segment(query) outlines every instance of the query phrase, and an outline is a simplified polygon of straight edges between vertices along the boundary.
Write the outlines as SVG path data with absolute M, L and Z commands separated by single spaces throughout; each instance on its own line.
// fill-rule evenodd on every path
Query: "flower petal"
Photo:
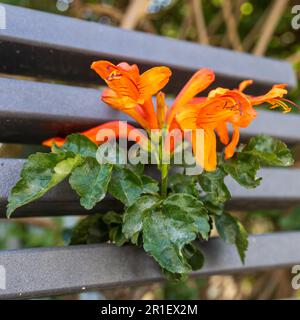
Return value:
M 239 85 L 239 86 L 238 90 L 242 92 L 250 85 L 253 83 L 253 80 L 246 80 L 242 81 Z
M 157 117 L 154 107 L 153 102 L 151 98 L 147 99 L 142 106 L 142 108 L 145 114 L 145 118 L 147 119 L 148 125 L 147 129 L 157 129 L 159 128 L 158 124 Z
M 186 106 L 186 108 L 180 111 L 172 121 L 169 128 L 171 130 L 172 125 L 174 122 L 175 119 L 177 123 L 178 123 L 183 130 L 193 130 L 197 128 L 197 120 L 199 111 L 192 105 L 188 106 Z
M 217 163 L 216 142 L 216 136 L 213 129 L 205 128 L 202 132 L 198 129 L 192 131 L 192 147 L 194 155 L 196 159 L 197 164 L 199 165 L 207 171 L 215 171 Z M 204 139 L 204 146 L 203 144 L 203 137 Z M 203 136 L 204 132 L 204 137 Z
M 102 91 L 101 100 L 109 105 L 114 108 L 120 110 L 124 110 L 133 108 L 137 105 L 136 101 L 128 96 L 118 96 L 116 92 L 111 89 L 107 88 Z
M 165 95 L 163 92 L 159 92 L 156 97 L 157 111 L 157 120 L 159 127 L 159 128 L 163 128 L 165 121 L 165 117 L 167 109 L 167 107 L 165 101 Z
M 233 132 L 231 142 L 226 146 L 225 151 L 225 159 L 229 159 L 230 158 L 234 155 L 235 149 L 239 141 L 240 134 L 239 131 L 239 127 L 235 125 L 233 125 Z
M 255 97 L 250 97 L 251 103 L 254 105 L 263 104 L 261 103 L 267 102 L 272 99 L 276 99 L 281 98 L 286 94 L 287 94 L 287 90 L 285 89 L 286 85 L 284 84 L 277 84 L 279 85 L 274 85 L 269 92 L 268 92 L 264 95 L 259 96 Z
M 117 66 L 113 64 L 108 61 L 101 60 L 93 63 L 91 67 L 93 70 L 97 72 L 110 88 L 116 92 L 118 96 L 126 96 L 132 98 L 133 100 L 137 100 L 139 96 L 138 86 L 137 80 L 139 79 L 138 70 L 136 66 L 130 66 L 126 63 L 122 63 Z
M 99 126 L 86 131 L 82 134 L 88 137 L 89 139 L 97 144 L 101 144 L 106 137 L 105 141 L 112 139 L 124 138 L 125 140 L 129 136 L 131 131 L 134 130 L 139 133 L 134 137 L 138 140 L 134 141 L 142 145 L 147 145 L 148 139 L 146 135 L 141 131 L 126 122 L 122 121 L 112 121 L 103 124 Z M 102 129 L 104 131 L 101 133 Z
M 196 160 L 196 163 L 203 168 L 205 168 L 205 147 L 203 144 L 203 140 L 199 133 L 200 132 L 196 129 L 194 130 L 192 130 L 192 134 L 191 139 L 193 153 Z M 205 142 L 205 136 L 204 138 L 204 144 Z M 200 143 L 199 141 L 200 139 Z
M 215 76 L 213 71 L 209 69 L 201 69 L 195 73 L 180 92 L 176 98 L 169 113 L 168 118 L 168 124 L 170 124 L 173 118 L 178 111 L 183 107 L 193 98 L 199 93 L 206 89 L 214 80 Z
M 100 144 L 104 142 L 113 138 L 115 139 L 122 138 L 127 138 L 132 130 L 136 130 L 140 133 L 136 135 L 137 139 L 136 142 L 143 146 L 146 146 L 148 142 L 147 136 L 141 131 L 126 122 L 118 121 L 111 121 L 98 126 L 83 132 L 81 134 L 85 136 L 95 143 Z M 47 140 L 43 142 L 43 146 L 51 147 L 54 143 L 58 146 L 61 147 L 64 143 L 66 139 L 60 137 L 56 137 Z M 105 135 L 105 141 L 99 139 L 99 133 L 101 136 L 101 129 Z
M 52 138 L 46 140 L 42 142 L 42 145 L 46 147 L 50 147 L 50 148 L 55 144 L 59 147 L 60 147 L 64 144 L 65 140 L 64 138 L 56 137 Z
M 159 91 L 167 84 L 172 73 L 170 69 L 167 67 L 155 67 L 150 69 L 143 73 L 140 77 L 140 81 L 138 85 L 139 92 L 140 94 L 138 103 L 142 104 L 152 96 L 156 94 Z
M 205 146 L 204 149 L 204 156 L 205 162 L 204 169 L 207 171 L 214 171 L 216 168 L 217 162 L 216 143 L 216 136 L 213 130 L 209 129 L 208 130 L 204 130 L 204 142 Z
M 227 145 L 229 142 L 229 136 L 227 126 L 225 122 L 221 122 L 217 125 L 216 130 L 219 136 L 220 140 L 223 143 L 221 144 Z

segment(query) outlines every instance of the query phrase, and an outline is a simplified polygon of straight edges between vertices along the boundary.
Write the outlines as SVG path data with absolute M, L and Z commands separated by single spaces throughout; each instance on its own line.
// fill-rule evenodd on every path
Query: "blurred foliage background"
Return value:
M 300 1 L 286 0 L 213 0 L 209 1 L 199 0 L 101 0 L 7 0 L 1 2 L 74 17 L 99 23 L 161 35 L 178 39 L 196 42 L 205 45 L 211 45 L 249 53 L 260 56 L 264 55 L 287 60 L 292 63 L 299 79 L 300 75 L 300 29 L 294 30 L 291 23 L 294 16 L 291 9 Z M 156 299 L 257 299 L 300 298 L 300 292 L 292 289 L 291 284 L 292 275 L 289 269 L 269 271 L 230 276 L 213 276 L 203 279 L 191 279 L 181 283 L 154 284 L 135 288 L 127 288 L 63 297 L 59 298 L 86 299 Z M 77 218 L 41 218 L 21 219 L 8 221 L 2 220 L 0 226 L 0 249 L 6 249 L 43 246 L 56 246 L 68 244 L 71 229 Z M 300 206 L 288 211 L 269 211 L 235 212 L 247 227 L 249 233 L 258 234 L 283 230 L 300 230 Z M 20 146 L 2 145 L 0 149 L 0 157 L 24 157 L 37 148 L 25 149 Z M 300 106 L 300 89 L 296 88 L 290 94 L 290 98 Z M 297 160 L 299 152 L 296 147 L 295 152 Z M 296 160 L 296 166 L 300 163 Z

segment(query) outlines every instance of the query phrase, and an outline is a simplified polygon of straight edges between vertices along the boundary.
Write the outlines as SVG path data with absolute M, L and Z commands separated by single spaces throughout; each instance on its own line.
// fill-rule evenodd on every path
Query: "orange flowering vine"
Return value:
M 154 67 L 141 74 L 137 65 L 124 62 L 117 65 L 107 61 L 98 61 L 93 63 L 91 67 L 107 84 L 108 88 L 103 90 L 101 99 L 110 106 L 127 114 L 135 120 L 146 130 L 157 129 L 165 129 L 171 134 L 173 129 L 190 130 L 192 134 L 191 139 L 192 145 L 195 155 L 199 155 L 196 160 L 206 171 L 214 171 L 217 165 L 216 134 L 220 137 L 220 141 L 225 145 L 225 160 L 233 156 L 240 137 L 240 128 L 244 128 L 250 125 L 257 115 L 255 106 L 265 103 L 271 104 L 271 108 L 281 107 L 284 112 L 289 112 L 290 108 L 286 103 L 284 96 L 287 92 L 284 84 L 274 85 L 272 89 L 264 95 L 254 97 L 243 93 L 246 87 L 252 84 L 252 80 L 245 80 L 240 84 L 238 89 L 219 88 L 212 90 L 204 97 L 196 96 L 205 90 L 213 83 L 215 76 L 212 70 L 204 68 L 196 72 L 178 94 L 170 108 L 165 104 L 165 96 L 161 91 L 168 82 L 171 75 L 170 69 L 164 66 Z M 111 122 L 81 133 L 96 142 L 96 134 L 100 129 L 109 128 L 113 129 L 119 138 L 117 122 Z M 195 135 L 196 129 L 202 129 L 204 133 L 204 146 L 198 146 Z M 44 145 L 50 146 L 54 142 L 62 145 L 64 140 L 60 138 L 54 138 L 44 142 Z M 169 148 L 166 152 L 173 152 L 175 140 L 168 144 Z M 156 93 L 156 109 L 153 103 L 153 97 Z M 231 138 L 228 131 L 229 124 L 232 128 Z M 203 149 L 201 152 L 196 152 L 197 147 Z
M 125 113 L 135 120 L 139 128 L 122 121 L 109 121 L 79 134 L 72 134 L 65 138 L 52 138 L 44 141 L 44 145 L 52 147 L 50 152 L 31 154 L 23 168 L 19 180 L 10 193 L 7 209 L 8 217 L 18 208 L 39 198 L 56 185 L 67 178 L 71 187 L 80 198 L 80 204 L 89 211 L 108 194 L 124 205 L 121 213 L 110 212 L 87 217 L 81 221 L 72 236 L 71 244 L 109 241 L 120 246 L 126 243 L 142 245 L 147 253 L 153 256 L 163 269 L 176 277 L 202 267 L 204 258 L 199 248 L 192 243 L 195 239 L 208 240 L 214 222 L 221 238 L 236 245 L 242 262 L 247 248 L 247 233 L 239 221 L 224 210 L 224 205 L 231 197 L 224 178 L 229 175 L 244 187 L 253 188 L 259 184 L 261 179 L 255 176 L 261 165 L 288 166 L 293 163 L 292 153 L 283 142 L 265 135 L 254 137 L 245 145 L 237 147 L 241 129 L 250 125 L 257 115 L 255 106 L 266 103 L 272 108 L 282 107 L 284 113 L 291 111 L 284 96 L 288 93 L 284 84 L 274 85 L 265 95 L 253 96 L 244 93 L 245 88 L 252 84 L 252 80 L 244 80 L 237 89 L 215 88 L 204 96 L 198 96 L 213 83 L 215 76 L 213 70 L 202 68 L 194 74 L 169 106 L 162 91 L 171 76 L 170 68 L 164 66 L 152 68 L 141 74 L 137 66 L 123 62 L 117 65 L 107 61 L 97 61 L 92 64 L 92 69 L 98 73 L 108 86 L 102 93 L 101 99 L 113 108 Z M 128 155 L 132 152 L 137 159 L 144 151 L 147 159 L 154 154 L 161 176 L 161 183 L 144 173 L 143 166 L 127 162 L 120 149 L 109 148 L 117 144 L 101 145 L 106 141 L 118 138 L 131 140 L 140 144 L 130 147 Z M 188 174 L 188 161 L 181 162 L 185 174 L 176 173 L 169 176 L 170 158 L 165 156 L 172 156 L 175 164 L 178 143 L 185 150 L 187 136 L 197 163 L 205 169 L 201 174 Z M 224 152 L 217 157 L 217 136 L 224 147 Z M 111 153 L 105 160 L 105 153 L 115 152 L 117 162 Z M 198 141 L 199 130 L 203 139 Z

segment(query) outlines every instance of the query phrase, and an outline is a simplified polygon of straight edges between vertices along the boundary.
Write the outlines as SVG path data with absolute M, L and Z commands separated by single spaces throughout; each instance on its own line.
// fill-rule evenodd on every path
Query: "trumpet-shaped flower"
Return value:
M 140 125 L 146 129 L 157 129 L 158 127 L 157 119 L 152 101 L 152 96 L 162 89 L 168 82 L 171 75 L 170 69 L 166 67 L 154 67 L 141 74 L 140 73 L 137 65 L 130 65 L 124 62 L 117 65 L 115 65 L 107 61 L 97 61 L 92 64 L 91 68 L 105 81 L 109 88 L 104 91 L 102 95 L 102 100 L 111 106 L 126 113 L 137 121 Z
M 239 128 L 244 128 L 250 125 L 257 115 L 256 111 L 253 106 L 267 102 L 272 105 L 271 108 L 282 107 L 285 113 L 291 110 L 284 101 L 283 95 L 287 93 L 284 85 L 274 85 L 269 92 L 262 96 L 254 97 L 244 94 L 243 90 L 253 82 L 250 80 L 246 80 L 241 83 L 238 89 L 231 90 L 223 88 L 218 88 L 209 92 L 208 97 L 203 99 L 195 98 L 185 105 L 185 108 L 176 114 L 176 119 L 182 129 L 188 129 L 194 131 L 197 129 L 204 129 L 204 146 L 200 146 L 203 150 L 204 157 L 198 159 L 198 162 L 208 171 L 215 171 L 217 158 L 216 153 L 216 132 L 219 136 L 221 141 L 226 146 L 225 151 L 225 158 L 228 159 L 232 157 L 239 140 L 240 135 Z M 230 141 L 227 125 L 232 124 L 233 133 Z M 199 145 L 192 141 L 194 152 L 197 155 L 196 149 Z
M 118 121 L 111 121 L 98 126 L 83 132 L 81 134 L 85 136 L 89 139 L 96 144 L 100 144 L 104 142 L 108 141 L 112 139 L 123 138 L 128 138 L 131 134 L 134 130 L 135 135 L 131 135 L 135 137 L 135 142 L 140 144 L 144 148 L 146 148 L 148 144 L 148 139 L 146 135 L 142 132 L 136 128 L 126 122 Z M 52 138 L 43 142 L 43 146 L 52 147 L 53 143 L 60 147 L 65 143 L 66 139 L 58 137 Z M 101 131 L 104 135 L 100 139 Z

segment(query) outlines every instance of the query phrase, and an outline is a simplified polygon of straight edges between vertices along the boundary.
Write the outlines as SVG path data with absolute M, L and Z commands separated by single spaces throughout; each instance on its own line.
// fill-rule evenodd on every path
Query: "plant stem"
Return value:
M 162 164 L 161 167 L 161 196 L 165 198 L 167 196 L 168 182 L 168 164 Z

